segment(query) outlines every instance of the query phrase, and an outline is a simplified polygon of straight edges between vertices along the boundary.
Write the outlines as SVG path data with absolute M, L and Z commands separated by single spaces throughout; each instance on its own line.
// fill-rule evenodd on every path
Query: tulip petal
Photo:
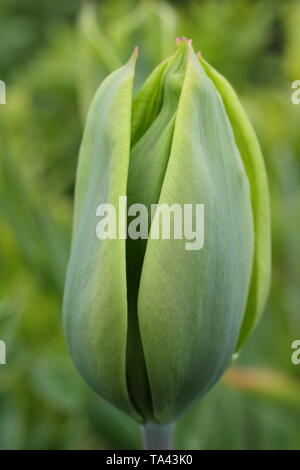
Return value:
M 215 87 L 204 71 L 189 44 L 189 56 L 177 113 L 170 155 L 159 199 L 159 204 L 205 204 L 205 241 L 203 250 L 189 251 L 185 249 L 186 240 L 171 239 L 167 240 L 150 238 L 147 244 L 142 270 L 138 300 L 138 320 L 153 403 L 155 419 L 160 422 L 168 422 L 182 412 L 197 396 L 202 395 L 211 387 L 225 370 L 233 354 L 242 322 L 250 282 L 253 248 L 253 225 L 249 186 L 248 181 L 229 121 L 221 99 Z
M 99 204 L 110 203 L 116 208 L 117 221 L 119 215 L 118 210 L 119 196 L 126 196 L 127 178 L 130 148 L 132 92 L 136 51 L 127 64 L 110 75 L 100 86 L 91 106 L 84 134 L 79 160 L 76 184 L 74 226 L 72 247 L 66 282 L 64 300 L 64 325 L 68 345 L 76 365 L 84 379 L 103 397 L 136 419 L 141 420 L 130 400 L 127 388 L 126 369 L 127 323 L 126 255 L 126 240 L 121 238 L 100 240 L 96 236 L 96 209 Z
M 271 266 L 271 238 L 270 207 L 267 177 L 263 158 L 259 143 L 254 130 L 234 90 L 227 80 L 205 61 L 200 56 L 200 60 L 206 72 L 214 83 L 221 96 L 234 132 L 235 137 L 245 168 L 250 184 L 252 206 L 253 210 L 255 237 L 255 246 L 252 276 L 247 306 L 243 323 L 241 330 L 237 348 L 239 350 L 253 330 L 260 319 L 264 309 L 270 286 Z
M 179 48 L 173 56 L 155 69 L 134 101 L 132 124 L 134 145 L 131 150 L 127 191 L 129 207 L 136 203 L 142 204 L 150 211 L 151 205 L 158 202 L 162 184 L 169 158 L 174 129 L 174 125 L 183 79 L 182 71 L 186 56 L 184 50 Z M 137 312 L 137 302 L 140 279 L 147 239 L 134 239 L 128 238 L 126 247 L 127 253 L 128 326 L 127 370 L 128 386 L 133 403 L 140 413 L 148 419 L 153 419 L 152 401 L 145 363 L 143 349 L 140 337 Z M 149 227 L 152 219 L 149 217 Z
M 164 81 L 164 77 L 170 61 L 170 57 L 156 67 L 147 79 L 141 89 L 134 98 L 132 108 L 131 140 L 131 146 L 133 147 L 144 134 L 153 122 L 159 113 L 161 107 Z

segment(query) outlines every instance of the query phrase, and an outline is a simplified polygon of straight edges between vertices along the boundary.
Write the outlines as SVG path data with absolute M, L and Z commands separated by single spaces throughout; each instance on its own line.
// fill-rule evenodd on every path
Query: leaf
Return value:
M 299 411 L 300 409 L 300 381 L 291 375 L 275 370 L 267 368 L 249 367 L 231 367 L 224 376 L 223 381 L 226 384 L 231 387 L 236 388 L 246 393 L 269 401 L 287 406 Z

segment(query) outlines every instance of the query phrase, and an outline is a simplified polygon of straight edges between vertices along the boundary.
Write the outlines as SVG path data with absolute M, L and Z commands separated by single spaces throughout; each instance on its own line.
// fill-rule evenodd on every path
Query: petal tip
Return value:
M 139 52 L 139 47 L 137 46 L 135 46 L 133 50 L 133 52 L 129 60 L 129 63 L 135 63 L 136 60 L 138 56 Z
M 176 45 L 178 45 L 182 43 L 187 43 L 189 45 L 193 44 L 192 43 L 192 39 L 187 39 L 187 38 L 183 36 L 181 37 L 177 37 L 176 40 Z

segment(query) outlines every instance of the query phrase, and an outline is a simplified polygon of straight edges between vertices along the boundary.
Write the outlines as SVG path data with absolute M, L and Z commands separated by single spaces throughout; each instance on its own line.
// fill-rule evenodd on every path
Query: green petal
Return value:
M 170 57 L 156 67 L 147 79 L 141 89 L 134 98 L 132 109 L 132 120 L 131 143 L 132 148 L 148 129 L 159 113 L 161 106 L 165 73 L 170 61 Z
M 136 52 L 131 59 L 126 65 L 110 75 L 101 85 L 92 103 L 85 130 L 79 160 L 76 184 L 74 225 L 72 247 L 65 288 L 64 305 L 64 325 L 68 344 L 75 363 L 85 380 L 102 396 L 135 418 L 140 419 L 129 398 L 126 380 L 127 313 L 126 269 L 125 256 L 125 239 L 108 239 L 101 241 L 96 236 L 96 224 L 100 220 L 96 218 L 96 209 L 99 204 L 108 203 L 118 207 L 119 197 L 126 194 L 130 147 L 132 90 Z
M 253 221 L 248 181 L 222 101 L 212 82 L 206 75 L 190 46 L 183 87 L 179 103 L 170 155 L 158 203 L 175 204 L 205 204 L 205 241 L 203 250 L 189 251 L 185 249 L 185 240 L 161 240 L 149 239 L 143 264 L 138 301 L 138 318 L 156 420 L 166 423 L 183 411 L 188 404 L 198 396 L 204 394 L 222 374 L 229 362 L 234 351 L 242 321 L 249 287 L 253 252 Z
M 169 158 L 174 129 L 174 125 L 183 78 L 181 73 L 186 56 L 183 49 L 179 48 L 172 58 L 163 63 L 155 69 L 134 101 L 133 106 L 133 142 L 136 142 L 131 151 L 127 193 L 128 197 L 128 207 L 135 203 L 144 204 L 149 210 L 151 205 L 157 203 Z M 134 240 L 127 238 L 127 279 L 128 301 L 128 334 L 127 367 L 128 385 L 133 402 L 142 415 L 149 419 L 153 419 L 152 401 L 140 336 L 137 311 L 137 302 L 140 278 L 147 241 L 140 239 Z
M 237 347 L 238 351 L 258 322 L 264 309 L 269 290 L 271 271 L 271 238 L 270 207 L 267 177 L 264 162 L 259 143 L 254 130 L 234 90 L 227 80 L 209 65 L 204 59 L 200 57 L 201 62 L 208 75 L 214 83 L 221 96 L 233 129 L 235 137 L 245 168 L 250 184 L 251 197 L 254 221 L 255 241 L 254 259 L 251 283 L 246 311 Z

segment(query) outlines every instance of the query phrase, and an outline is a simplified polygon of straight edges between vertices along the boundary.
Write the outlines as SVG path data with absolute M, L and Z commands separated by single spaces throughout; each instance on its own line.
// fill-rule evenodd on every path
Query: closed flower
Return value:
M 206 393 L 224 372 L 255 326 L 263 310 L 269 286 L 270 268 L 270 222 L 268 192 L 263 160 L 255 134 L 233 89 L 201 56 L 195 54 L 190 41 L 178 39 L 176 52 L 153 71 L 137 94 L 133 96 L 136 50 L 126 65 L 108 76 L 100 86 L 92 103 L 87 120 L 79 158 L 76 184 L 73 238 L 64 296 L 64 328 L 70 352 L 79 371 L 90 386 L 104 398 L 140 422 L 167 423 L 173 421 L 194 400 Z M 174 237 L 169 239 L 120 237 L 100 239 L 96 236 L 97 206 L 108 203 L 117 209 L 117 220 L 130 219 L 119 204 L 119 196 L 127 198 L 128 205 L 141 204 L 148 208 L 155 204 L 175 205 L 205 204 L 204 247 L 198 250 L 186 250 L 186 240 Z

